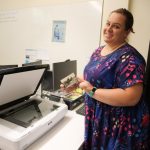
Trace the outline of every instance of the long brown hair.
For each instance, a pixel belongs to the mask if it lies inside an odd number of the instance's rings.
[[[129,30],[133,33],[135,33],[133,30],[133,26],[134,20],[133,16],[131,12],[124,8],[120,8],[115,10],[114,9],[111,13],[111,14],[114,13],[118,13],[124,15],[126,18],[125,26],[125,30]]]

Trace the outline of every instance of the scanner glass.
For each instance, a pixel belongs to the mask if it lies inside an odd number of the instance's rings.
[[[57,109],[60,106],[53,105],[55,104],[49,103],[51,102],[47,100],[42,101],[38,100],[33,100],[17,108],[10,110],[0,117],[2,118],[9,121],[19,125],[25,127],[25,128],[30,126],[48,114],[53,111]]]

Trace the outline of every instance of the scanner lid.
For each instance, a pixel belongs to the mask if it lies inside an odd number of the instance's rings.
[[[0,109],[3,108],[8,107],[15,104],[20,102],[21,101],[27,100],[33,95],[36,93],[38,88],[46,71],[49,67],[50,66],[46,64],[44,65],[39,65],[27,66],[15,68],[4,69],[0,70]]]

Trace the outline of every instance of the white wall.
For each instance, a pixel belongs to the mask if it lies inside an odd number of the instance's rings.
[[[129,8],[133,14],[134,15],[134,19],[135,23],[134,24],[134,29],[135,33],[130,35],[132,36],[129,38],[130,44],[131,44],[138,49],[139,52],[147,59],[148,48],[150,39],[150,21],[149,17],[150,11],[150,0],[131,0],[130,3]]]
[[[44,6],[56,4],[55,5],[59,4],[57,5],[64,4],[70,4],[76,2],[86,2],[91,0],[0,0],[0,10],[4,10],[19,9],[33,7]]]
[[[24,63],[25,57],[25,49],[31,49],[48,50],[48,52],[50,63],[56,62],[63,61],[67,59],[76,59],[78,64],[77,69],[78,67],[78,73],[82,73],[85,65],[88,61],[92,51],[98,47],[99,43],[100,33],[101,11],[101,0],[94,0],[90,1],[76,2],[57,5],[38,6],[34,7],[24,8],[1,11],[4,18],[6,13],[6,20],[0,19],[0,37],[1,45],[0,43],[1,56],[0,63],[3,64],[16,64],[16,63],[20,65]],[[66,20],[66,37],[64,43],[60,42],[52,42],[52,25],[53,20]],[[13,21],[9,20],[9,17],[14,17]],[[8,21],[7,18],[7,13],[8,15]]]

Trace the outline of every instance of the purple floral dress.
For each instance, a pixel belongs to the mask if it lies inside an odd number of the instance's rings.
[[[85,136],[84,149],[89,150],[135,150],[133,149],[140,150],[145,149],[147,140],[148,133],[149,119],[149,115],[148,108],[144,101],[142,96],[138,104],[136,106],[124,107],[116,107],[109,105],[103,103],[92,98],[86,94],[85,95]],[[84,73],[84,78],[88,81],[94,86],[98,88],[112,89],[113,88],[121,88],[123,89],[131,86],[137,83],[142,83],[143,81],[145,69],[145,62],[144,58],[140,55],[138,51],[129,44],[125,44],[125,45],[121,47],[112,53],[105,56],[101,56],[100,54],[103,47],[98,47],[92,55],[89,62],[85,68]]]

